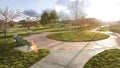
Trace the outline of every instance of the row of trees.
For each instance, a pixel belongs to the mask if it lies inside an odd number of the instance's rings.
[[[31,26],[35,26],[39,24],[43,25],[44,26],[49,25],[53,23],[56,23],[58,20],[57,12],[55,10],[51,10],[49,13],[48,11],[42,12],[44,13],[40,16],[36,11],[32,10],[26,10],[23,12],[15,11],[7,7],[5,8],[0,8],[0,30],[1,28],[4,34],[5,37],[6,35],[7,29],[10,25],[12,27],[16,24],[13,20],[21,18],[19,19],[24,19],[22,20],[21,20],[17,23],[21,23],[25,25],[22,26],[28,27],[29,30]]]
[[[6,37],[7,26],[8,28],[9,24],[9,23],[16,19],[22,18],[24,19],[19,22],[24,22],[25,24],[28,28],[29,29],[31,25],[29,24],[35,23],[35,21],[44,26],[51,25],[53,25],[61,22],[62,21],[68,21],[64,19],[69,17],[65,16],[66,15],[62,12],[58,14],[55,10],[47,11],[45,11],[41,14],[43,15],[39,15],[36,11],[29,9],[31,10],[26,10],[23,12],[16,11],[8,8],[8,7],[5,8],[0,8],[0,19],[3,20],[2,23],[3,21],[2,26],[3,32]],[[84,4],[83,0],[79,1],[80,0],[76,0],[72,3],[71,8],[73,14],[70,16],[75,18],[72,18],[75,20],[83,18],[85,15],[83,11],[84,5]],[[77,24],[79,22],[75,22],[77,26]],[[13,26],[13,24],[10,25]],[[64,20],[61,20],[62,19]]]

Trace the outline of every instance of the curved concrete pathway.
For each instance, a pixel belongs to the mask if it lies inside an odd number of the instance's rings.
[[[53,40],[46,38],[47,35],[53,33],[51,32],[46,32],[41,34],[31,35],[32,36],[25,38],[28,40],[34,40],[38,46],[38,48],[41,48],[48,49],[52,52],[49,55],[40,61],[31,66],[30,68],[83,68],[84,64],[93,56],[98,53],[107,49],[111,49],[118,48],[120,49],[120,40],[116,34],[111,32],[103,32],[110,35],[110,37],[106,39],[97,41],[87,42],[65,42]],[[17,47],[16,49],[26,52],[27,52],[27,46],[20,46],[22,47]],[[118,35],[120,36],[119,33]]]

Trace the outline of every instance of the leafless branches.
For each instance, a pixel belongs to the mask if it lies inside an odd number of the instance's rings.
[[[80,19],[84,16],[85,16],[84,9],[84,3],[85,5],[84,0],[78,1],[80,0],[75,0],[72,4],[71,8],[73,9],[71,9],[74,16],[74,18],[75,20]]]
[[[13,10],[8,8],[8,7],[4,8],[0,8],[0,19],[4,21],[2,25],[2,29],[5,37],[6,37],[7,27],[8,29],[8,24],[11,20],[12,21],[20,16],[20,12],[16,11]]]
[[[19,11],[15,11],[11,9],[10,10],[7,6],[6,8],[0,8],[0,19],[4,20],[6,22],[13,21],[11,20],[15,19],[19,17],[21,13]]]
[[[59,19],[59,21],[65,21],[69,19],[69,16],[63,12],[62,11],[57,14],[57,15]]]

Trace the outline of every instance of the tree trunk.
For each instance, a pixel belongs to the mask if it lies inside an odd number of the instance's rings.
[[[6,34],[6,30],[3,31],[4,37],[8,36]]]
[[[7,23],[4,23],[2,26],[2,28],[4,36],[5,38],[7,35]]]
[[[30,26],[28,26],[28,30],[30,30]]]

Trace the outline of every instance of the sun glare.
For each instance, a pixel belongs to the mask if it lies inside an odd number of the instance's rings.
[[[91,1],[91,5],[90,6],[87,10],[87,13],[89,17],[94,17],[103,21],[115,21],[120,20],[120,1],[118,0],[93,0],[95,1]]]

